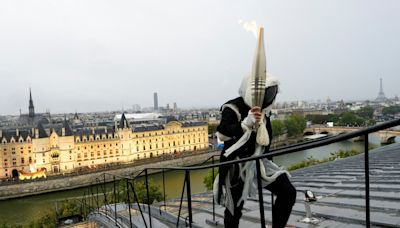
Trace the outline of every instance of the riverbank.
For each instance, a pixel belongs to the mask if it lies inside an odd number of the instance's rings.
[[[167,160],[151,159],[146,162],[142,161],[133,163],[128,167],[121,168],[115,167],[115,169],[104,170],[81,175],[52,177],[52,179],[46,179],[29,182],[22,182],[22,181],[4,184],[0,184],[0,200],[5,200],[53,192],[69,190],[88,186],[94,183],[96,179],[104,173],[120,176],[127,176],[140,171],[146,168],[166,167],[187,166],[195,165],[203,162],[213,155],[219,155],[221,151],[217,150],[215,151],[206,151],[197,153],[187,156],[179,157]],[[106,181],[112,181],[112,179],[106,179]]]

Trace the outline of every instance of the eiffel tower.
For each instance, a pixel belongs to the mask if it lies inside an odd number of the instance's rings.
[[[374,100],[378,102],[383,102],[387,100],[387,98],[385,96],[383,91],[382,78],[380,78],[380,90],[376,99]]]

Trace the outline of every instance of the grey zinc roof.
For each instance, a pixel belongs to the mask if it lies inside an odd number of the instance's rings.
[[[39,132],[39,138],[43,138],[48,137],[48,135],[45,130],[42,124],[42,123],[39,122],[39,123],[37,127]]]
[[[65,136],[71,136],[73,135],[73,131],[70,125],[67,120],[64,120],[63,125],[64,130],[65,128]]]
[[[31,136],[31,132],[30,129],[19,129],[19,136],[17,136],[16,131],[16,129],[10,129],[6,130],[3,130],[2,134],[2,138],[1,136],[0,140],[3,140],[4,138],[9,142],[13,136],[15,140],[18,140],[21,135],[23,139],[26,140],[27,136]]]
[[[129,128],[129,124],[125,116],[125,113],[123,113],[120,120],[119,126],[118,126],[120,129]]]
[[[207,122],[191,121],[184,121],[186,122],[182,122],[182,127],[189,127],[200,126],[207,125]]]
[[[151,131],[160,130],[164,129],[164,126],[160,125],[144,125],[146,126],[142,126],[134,127],[133,132],[142,132]]]
[[[79,137],[81,140],[83,136],[88,136],[92,135],[95,137],[98,135],[100,136],[100,139],[105,133],[108,137],[108,134],[112,134],[114,137],[115,132],[114,128],[110,127],[108,127],[106,132],[105,128],[98,128],[94,129],[94,134],[93,134],[93,130],[89,128],[83,128],[77,129],[76,128],[74,136]]]

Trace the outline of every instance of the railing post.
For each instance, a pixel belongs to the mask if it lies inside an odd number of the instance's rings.
[[[189,218],[189,227],[191,228],[192,226],[192,210],[191,197],[191,193],[190,176],[190,171],[188,170],[186,170],[186,176],[187,186],[186,184],[187,190],[187,199]]]
[[[163,186],[163,191],[164,205],[164,210],[166,210],[166,200],[165,185],[165,171],[166,170],[162,169]]]
[[[106,200],[108,205],[108,201],[106,193],[107,193],[106,178],[106,173],[104,173],[103,180],[104,192],[105,200],[105,202]]]
[[[150,228],[152,228],[151,213],[150,202],[151,204],[150,200],[149,189],[148,174],[148,169],[145,169],[145,175],[146,189],[148,204],[148,208],[149,220]]]
[[[98,212],[100,207],[99,206],[99,193],[98,188],[99,186],[96,182],[96,202],[97,210]]]
[[[116,206],[117,208],[116,192],[116,179],[114,175],[113,178],[113,193],[114,203],[114,207],[115,223],[117,227],[117,211]]]
[[[129,216],[130,226],[131,228],[133,227],[131,213],[131,206],[130,201],[129,186],[129,181],[130,180],[126,179],[126,188],[127,192],[128,208]]]
[[[273,225],[273,218],[274,204],[274,195],[271,191],[271,222]],[[271,161],[273,162],[273,157],[271,157]]]
[[[265,223],[264,206],[263,197],[261,177],[260,166],[260,160],[258,159],[257,158],[256,163],[257,179],[258,189],[259,207],[260,211],[261,227],[264,228],[266,227]]]
[[[141,209],[141,206],[138,200],[138,198],[135,192],[134,186],[133,185],[131,181],[130,186],[134,195],[134,201],[136,201],[138,208],[144,223],[146,228],[147,228],[147,222],[145,220],[143,213]]]
[[[185,176],[183,185],[182,192],[181,196],[179,209],[177,218],[177,222],[176,227],[179,227],[180,216],[181,212],[182,204],[184,193],[187,179],[186,176],[187,176],[187,172],[185,172]]]
[[[368,146],[369,146],[368,134],[367,133],[364,137],[364,155],[365,165],[365,191],[366,209],[366,227],[369,228],[370,226],[370,192],[369,173],[369,150]]]
[[[213,216],[213,220],[215,223],[215,198],[216,197],[212,196],[212,200],[213,206],[212,210]],[[213,164],[212,171],[212,178],[213,182],[212,182],[213,184],[215,180],[214,167],[214,156],[212,156],[212,166]]]

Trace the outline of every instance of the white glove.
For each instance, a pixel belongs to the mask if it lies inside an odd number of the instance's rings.
[[[242,124],[246,126],[246,127],[250,129],[253,128],[254,124],[255,126],[256,120],[254,113],[249,110],[248,115],[242,122]]]

